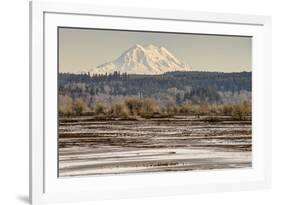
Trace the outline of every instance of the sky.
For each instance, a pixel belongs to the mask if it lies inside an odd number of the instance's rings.
[[[123,52],[136,44],[144,45],[151,44],[158,46],[163,46],[182,62],[191,66],[193,71],[205,71],[232,72],[251,71],[252,42],[251,37],[237,36],[204,35],[196,34],[187,34],[133,31],[109,30],[70,28],[59,28],[59,72],[81,73],[92,69],[104,63],[112,61],[118,58]]]

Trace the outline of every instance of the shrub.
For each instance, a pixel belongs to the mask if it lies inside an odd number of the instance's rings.
[[[195,114],[202,115],[206,115],[210,113],[209,108],[210,107],[206,104],[200,104],[197,109],[196,111],[197,113]]]
[[[93,112],[98,115],[102,114],[104,115],[108,113],[108,109],[106,105],[102,103],[98,103],[100,102],[96,103],[95,103],[92,108]]]
[[[126,105],[118,103],[113,105],[112,106],[110,112],[114,117],[118,117],[127,118],[129,117],[130,113]]]
[[[155,114],[160,113],[160,108],[158,102],[152,98],[145,98],[142,103],[141,108],[139,112],[140,115],[144,117],[150,117],[154,115]]]
[[[252,113],[251,109],[252,111],[251,104],[249,102],[245,101],[243,103],[243,113],[245,113],[245,115],[249,115]]]
[[[135,97],[130,97],[126,99],[125,102],[126,105],[129,111],[132,115],[138,115],[140,112],[142,105],[142,101],[139,99]]]
[[[244,115],[242,106],[238,104],[235,104],[233,107],[233,111],[232,116],[236,119],[242,120],[242,119]]]
[[[160,108],[160,113],[164,115],[168,114],[165,106],[164,106]]]
[[[185,103],[181,104],[181,105],[179,109],[180,113],[189,114],[193,113],[193,108],[191,104],[189,103]]]
[[[59,95],[59,104],[58,106],[59,114],[64,114],[69,115],[73,113],[73,102],[72,98],[68,97],[70,96],[64,95]]]
[[[167,104],[166,107],[166,112],[169,113],[167,114],[172,116],[175,115],[177,113],[178,113],[179,110],[176,105],[172,104]]]
[[[233,112],[232,116],[236,119],[242,120],[246,118],[245,117],[251,114],[251,107],[250,103],[249,103],[245,101],[241,104],[235,104],[233,107]]]
[[[75,114],[79,115],[86,111],[87,110],[87,106],[84,101],[80,98],[79,98],[75,99],[75,100],[73,104],[73,110]]]
[[[209,110],[210,114],[215,115],[220,114],[220,108],[216,105],[211,105],[210,107],[209,105]]]
[[[234,106],[231,104],[224,104],[222,107],[222,113],[225,115],[232,115],[234,110]]]

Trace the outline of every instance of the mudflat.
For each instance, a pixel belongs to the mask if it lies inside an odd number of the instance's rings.
[[[115,119],[105,120],[98,120],[90,116],[60,116],[59,121],[59,177],[111,174],[152,172],[204,170],[219,169],[242,168],[252,167],[252,152],[251,119],[235,120],[231,117],[227,116],[216,116],[215,118],[211,116],[179,116],[172,117],[130,120]]]

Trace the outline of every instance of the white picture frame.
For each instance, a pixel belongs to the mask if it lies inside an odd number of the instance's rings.
[[[30,134],[30,203],[39,204],[54,202],[66,202],[137,197],[171,195],[225,191],[236,191],[254,189],[267,188],[271,187],[271,18],[264,16],[194,12],[179,10],[146,9],[132,8],[106,7],[88,4],[82,4],[35,1],[30,3]],[[117,29],[168,31],[233,35],[244,35],[253,36],[253,152],[253,165],[252,169],[190,172],[143,174],[60,179],[57,176],[57,100],[57,55],[56,51],[57,35],[56,31],[58,26],[93,27]]]

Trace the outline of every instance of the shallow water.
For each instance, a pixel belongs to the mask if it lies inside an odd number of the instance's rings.
[[[208,116],[198,118],[195,116],[178,116],[171,118],[163,118],[145,119],[136,121],[124,120],[97,121],[90,117],[80,116],[82,117],[60,117],[59,130],[59,177],[105,174],[131,173],[148,172],[171,171],[205,170],[212,169],[219,169],[251,167],[251,148],[252,144],[251,129],[251,121],[235,121],[228,117],[224,116],[220,116],[216,122],[207,122]]]

